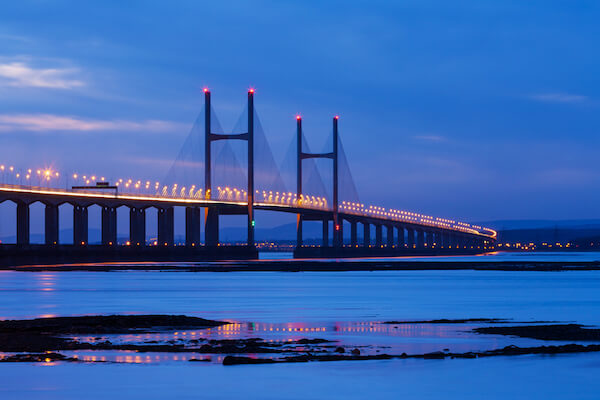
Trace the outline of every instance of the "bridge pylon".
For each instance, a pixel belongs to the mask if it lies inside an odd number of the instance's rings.
[[[216,134],[212,132],[211,123],[211,93],[209,89],[204,89],[205,101],[205,181],[204,192],[207,200],[210,200],[212,196],[212,156],[211,145],[213,141],[222,140],[242,140],[247,141],[247,159],[248,163],[247,170],[247,245],[254,248],[255,242],[254,197],[255,193],[254,184],[254,89],[249,89],[247,93],[248,105],[247,128],[247,132],[228,134]],[[209,206],[205,208],[205,244],[208,246],[217,246],[219,243],[219,211],[217,207]]]
[[[333,148],[332,152],[324,153],[308,153],[303,151],[302,146],[302,116],[296,116],[297,124],[297,198],[301,200],[302,190],[302,161],[306,159],[315,158],[322,158],[331,159],[333,163],[333,203],[332,207],[333,221],[333,246],[337,248],[342,246],[343,240],[342,222],[339,218],[338,177],[338,124],[339,116],[333,117]],[[300,212],[297,216],[297,247],[301,247],[303,243],[302,232],[303,217]],[[323,245],[328,246],[328,219],[323,219]]]

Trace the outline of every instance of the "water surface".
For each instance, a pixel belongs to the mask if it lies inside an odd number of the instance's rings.
[[[513,344],[525,346],[543,343],[535,340],[471,334],[472,325],[385,325],[380,322],[391,320],[421,320],[445,318],[506,318],[521,322],[545,320],[578,322],[595,326],[600,325],[600,271],[532,272],[461,270],[456,271],[298,272],[159,272],[129,271],[97,272],[0,272],[0,318],[5,319],[91,314],[140,313],[184,314],[235,322],[226,329],[198,330],[184,333],[198,337],[261,337],[271,341],[320,337],[338,341],[345,346],[357,346],[365,353],[380,351],[418,353],[449,348],[453,351],[483,350]],[[600,371],[600,356],[594,353],[574,355],[502,357],[470,360],[392,360],[225,367],[217,363],[188,363],[186,354],[81,354],[80,357],[105,357],[123,364],[0,364],[0,398],[78,399],[83,398],[230,398],[242,396],[249,399],[366,398],[399,398],[490,399],[523,398],[576,399],[596,398],[600,385],[595,378]],[[172,332],[163,337],[157,333],[141,339],[168,340]],[[598,257],[590,253],[572,255],[574,259]]]

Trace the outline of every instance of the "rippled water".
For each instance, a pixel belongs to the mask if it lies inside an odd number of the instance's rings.
[[[236,322],[227,328],[177,332],[188,337],[260,337],[270,341],[319,337],[338,341],[343,345],[360,347],[364,353],[387,352],[421,353],[449,348],[453,351],[485,350],[512,344],[526,346],[544,343],[535,340],[471,334],[473,324],[457,325],[414,324],[388,325],[381,321],[450,318],[508,318],[517,321],[555,320],[600,325],[600,271],[548,272],[452,271],[303,272],[251,272],[205,273],[122,271],[118,272],[0,272],[0,318],[28,318],[41,316],[125,313],[157,313],[184,314]],[[186,354],[144,354],[117,352],[80,352],[80,358],[103,357],[123,364],[0,364],[0,398],[42,398],[46,399],[97,398],[230,398],[237,396],[261,399],[358,398],[529,398],[576,399],[597,398],[600,387],[595,378],[600,371],[600,356],[593,353],[575,355],[500,357],[491,359],[354,361],[284,365],[221,366],[216,356],[211,363],[188,363]],[[172,340],[174,332],[140,337],[123,337],[119,340]],[[598,253],[575,253],[571,259],[594,258]]]

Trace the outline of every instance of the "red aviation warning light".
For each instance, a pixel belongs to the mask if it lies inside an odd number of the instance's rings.
[[[337,120],[339,119],[339,115],[337,115],[333,118]]]
[[[209,91],[209,90],[206,86],[204,89],[203,87],[203,92],[206,93],[210,92]]]
[[[255,90],[254,88],[250,88],[248,91],[248,93],[253,94]]]
[[[300,115],[296,115],[296,119],[299,120],[301,120],[301,116]]]

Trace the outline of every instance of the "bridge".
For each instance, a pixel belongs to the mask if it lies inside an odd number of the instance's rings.
[[[210,91],[204,88],[204,106],[201,139],[204,145],[203,159],[179,164],[192,165],[191,180],[183,183],[118,179],[111,184],[102,177],[73,174],[62,178],[67,182],[63,188],[58,184],[61,173],[51,170],[18,170],[0,165],[3,174],[11,174],[13,179],[0,185],[0,203],[10,201],[16,204],[16,244],[0,244],[0,254],[7,263],[128,260],[176,260],[256,258],[255,233],[255,210],[290,213],[296,215],[296,257],[330,257],[385,256],[412,254],[467,254],[484,252],[492,247],[496,237],[495,230],[451,219],[429,216],[418,213],[363,204],[358,201],[340,198],[340,169],[343,156],[338,128],[339,116],[332,117],[332,149],[322,152],[310,152],[304,140],[301,116],[296,116],[295,191],[276,190],[255,186],[256,170],[257,117],[254,107],[254,89],[247,92],[247,111],[243,132],[226,134],[215,131]],[[213,151],[215,142],[240,141],[246,145],[245,187],[214,186]],[[306,178],[303,174],[305,164],[317,159],[330,160],[332,169],[331,197],[305,192]],[[219,240],[219,219],[225,215],[243,215],[247,217],[247,242],[242,245],[226,245]],[[37,202],[44,204],[44,245],[30,244],[30,205]],[[59,243],[59,207],[69,203],[73,208],[73,245]],[[101,245],[90,245],[88,239],[88,209],[95,204],[101,208]],[[306,245],[302,227],[306,221],[319,221],[323,226],[320,246]],[[185,246],[177,246],[174,239],[174,207],[185,207]],[[129,237],[126,243],[119,243],[117,237],[117,210],[121,206],[129,209]],[[146,241],[146,209],[157,209],[157,239],[152,244]],[[177,175],[179,167],[177,161],[168,174]],[[182,154],[195,147],[186,142]],[[204,242],[200,241],[202,228],[204,232]],[[191,131],[190,139],[199,140]],[[344,234],[345,226],[349,228],[350,234]],[[373,241],[370,227],[374,227]]]

